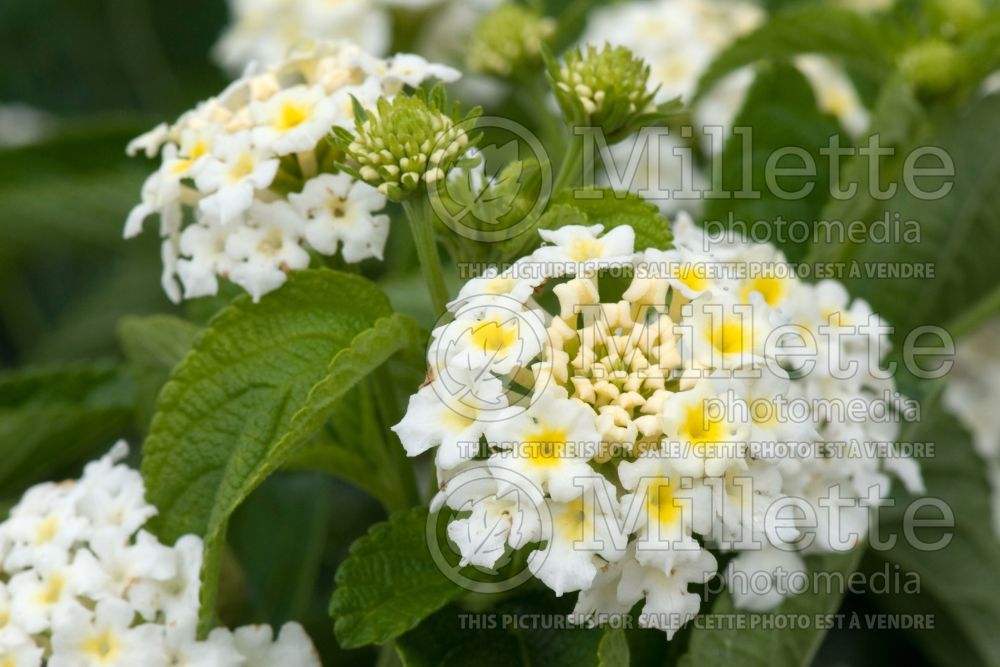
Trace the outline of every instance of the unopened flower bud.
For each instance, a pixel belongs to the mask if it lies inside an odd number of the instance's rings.
[[[926,0],[926,12],[931,22],[939,31],[941,35],[947,38],[960,38],[974,30],[981,25],[986,10],[981,0]]]
[[[559,104],[566,118],[572,125],[581,126],[587,125],[601,127],[610,144],[621,133],[642,113],[652,111],[655,91],[649,88],[649,67],[642,59],[635,56],[629,49],[620,46],[614,47],[607,44],[601,49],[588,44],[583,52],[577,48],[568,52],[563,65],[551,64],[549,72]]]
[[[961,55],[954,46],[944,40],[934,39],[917,44],[903,53],[900,58],[900,68],[907,79],[916,89],[919,94],[936,95],[948,92],[962,76],[963,65]]]
[[[420,90],[414,95],[398,95],[390,100],[380,98],[374,111],[356,110],[356,125],[354,134],[341,128],[334,128],[334,141],[345,153],[347,170],[374,187],[390,199],[397,201],[409,198],[425,185],[439,180],[448,173],[473,142],[464,128],[479,112],[474,111],[461,120],[456,120],[455,114],[446,112],[443,91],[436,87],[429,95]]]
[[[508,3],[500,6],[481,20],[477,27],[468,57],[469,69],[502,77],[508,77],[519,72],[527,71],[541,62],[543,45],[555,34],[555,22],[550,18],[542,17],[525,7]]]

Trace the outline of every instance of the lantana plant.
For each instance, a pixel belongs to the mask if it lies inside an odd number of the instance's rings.
[[[117,331],[128,368],[0,380],[0,409],[30,394],[31,428],[14,432],[27,442],[46,429],[47,406],[79,394],[79,439],[100,434],[100,454],[64,481],[20,485],[0,529],[0,666],[307,666],[377,660],[379,665],[807,665],[830,630],[850,628],[838,608],[853,579],[883,572],[898,587],[884,608],[913,616],[933,608],[962,636],[962,653],[993,665],[997,651],[1000,469],[996,335],[999,171],[991,147],[999,135],[1000,12],[980,1],[760,3],[743,0],[642,0],[545,15],[550,3],[438,0],[238,2],[215,56],[239,76],[218,93],[121,147],[157,162],[123,223],[129,240],[156,219],[162,289],[174,311],[123,320]],[[46,463],[15,450],[8,468]],[[935,542],[914,527],[947,533]]]

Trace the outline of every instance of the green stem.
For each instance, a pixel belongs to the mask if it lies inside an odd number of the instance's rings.
[[[394,643],[390,641],[378,647],[378,654],[376,663],[376,667],[399,667],[401,663]]]
[[[557,52],[574,41],[576,34],[573,29],[589,12],[599,2],[596,0],[570,0],[559,13],[559,19],[556,37],[553,41],[553,49]]]
[[[564,128],[561,115],[554,114],[548,111],[548,99],[549,89],[545,77],[540,75],[534,75],[515,83],[516,99],[528,117],[537,116],[540,109],[545,111],[540,114],[540,126],[539,131],[542,144],[550,156],[561,152],[565,149]]]
[[[426,490],[427,494],[427,502],[430,503],[440,490],[440,484],[437,478],[437,469],[432,459],[429,463],[429,470],[427,486]]]
[[[956,340],[970,333],[996,314],[1000,313],[1000,287],[997,287],[951,322],[946,328],[952,338]]]
[[[576,178],[581,171],[583,155],[583,139],[581,135],[576,135],[570,127],[570,135],[567,141],[567,150],[561,163],[559,171],[554,182],[553,193],[557,193],[577,182]]]
[[[205,639],[213,627],[218,626],[217,606],[224,553],[226,542],[226,533],[228,526],[224,521],[222,528],[214,534],[208,536],[205,541],[204,556],[201,572],[202,585],[199,594],[200,609],[198,623],[198,639]]]
[[[383,433],[387,436],[381,439],[388,462],[396,472],[396,478],[399,485],[399,504],[387,502],[387,508],[390,512],[399,509],[404,509],[418,505],[421,501],[412,463],[407,457],[401,444],[390,430],[389,426],[398,422],[401,415],[399,397],[387,364],[384,364],[373,373],[374,385],[374,393]]]
[[[402,205],[410,223],[410,227],[422,272],[437,316],[444,314],[448,300],[448,293],[444,281],[442,266],[436,243],[432,220],[427,209],[425,200],[421,196],[420,200],[411,199],[403,200]]]

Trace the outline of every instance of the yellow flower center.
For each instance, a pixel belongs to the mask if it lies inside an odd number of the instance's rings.
[[[564,428],[542,427],[541,429],[525,438],[524,445],[524,454],[528,457],[531,464],[537,467],[547,468],[559,465],[562,456],[566,447],[568,434]]]
[[[834,308],[823,308],[820,314],[823,323],[832,326],[846,327],[852,325],[852,321],[847,312],[842,311]]]
[[[744,303],[750,303],[750,295],[754,292],[759,292],[768,306],[775,307],[785,299],[785,295],[788,290],[788,281],[781,278],[767,277],[760,277],[751,280],[743,286],[740,296]]]
[[[823,110],[835,116],[840,117],[844,116],[852,107],[850,96],[843,91],[827,89],[821,93],[820,97]]]
[[[179,159],[174,162],[171,168],[171,172],[174,174],[181,174],[187,172],[193,164],[193,161],[189,159]]]
[[[777,409],[773,401],[762,398],[750,400],[749,407],[750,416],[754,423],[763,426],[773,425],[778,421],[777,416]]]
[[[687,408],[683,424],[680,429],[680,435],[697,447],[704,448],[711,444],[725,441],[727,433],[726,423],[721,419],[715,419],[711,418],[705,401],[698,401]]]
[[[50,542],[58,532],[59,524],[58,518],[54,516],[50,516],[39,523],[36,527],[35,531],[34,546],[40,546]]]
[[[677,271],[677,278],[681,283],[692,291],[699,292],[706,290],[710,287],[710,280],[704,266],[700,264],[682,264]]]
[[[456,405],[446,407],[442,414],[441,418],[445,425],[455,431],[462,431],[474,424],[477,416],[477,410],[460,403]]]
[[[42,590],[37,597],[37,602],[41,605],[48,606],[56,604],[60,599],[65,583],[65,578],[60,574],[52,574],[49,578]]]
[[[283,246],[283,240],[280,231],[276,230],[271,230],[258,244],[257,249],[259,253],[269,256],[274,256],[278,254]]]
[[[682,515],[682,509],[680,505],[672,491],[670,480],[666,478],[658,478],[648,483],[646,495],[646,506],[647,514],[651,519],[655,519],[663,527],[675,525]]]
[[[255,165],[252,155],[248,151],[244,151],[233,164],[229,172],[230,180],[234,182],[242,179],[253,173]]]
[[[583,498],[567,503],[567,507],[556,516],[554,520],[556,532],[567,541],[576,542],[584,540],[587,514],[586,515]]]
[[[706,331],[706,335],[713,348],[724,355],[742,355],[750,352],[753,346],[752,333],[752,326],[744,326],[740,316],[733,317],[723,317],[721,322],[717,322]]]
[[[769,306],[776,307],[785,297],[787,290],[787,281],[783,279],[775,277],[757,277],[747,282],[744,286],[741,292],[741,298],[744,303],[749,303],[751,293],[758,292],[762,295],[765,301]]]
[[[195,160],[208,152],[208,143],[203,139],[199,139],[192,145],[189,156],[192,160]]]
[[[679,57],[675,57],[670,59],[668,63],[658,69],[660,75],[658,78],[667,81],[678,81],[688,79],[691,71],[690,65],[686,60]]]
[[[471,332],[472,342],[476,348],[488,353],[504,353],[518,338],[516,328],[505,324],[496,319],[487,319],[474,326]]]
[[[515,285],[515,282],[513,278],[506,277],[497,277],[488,281],[485,288],[488,293],[497,295],[510,293]]]
[[[82,645],[82,650],[94,659],[99,663],[108,663],[114,661],[120,650],[120,642],[111,631],[106,629],[87,638]]]
[[[576,262],[582,262],[601,257],[604,250],[603,244],[600,240],[591,238],[580,238],[571,242],[568,253],[570,258]]]
[[[306,105],[289,100],[282,103],[274,123],[274,129],[281,131],[287,131],[293,129],[307,120],[310,115],[310,108]]]

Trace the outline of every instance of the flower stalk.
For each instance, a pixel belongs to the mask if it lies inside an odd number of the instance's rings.
[[[448,301],[448,293],[445,285],[441,260],[434,233],[433,223],[424,198],[402,200],[402,205],[408,219],[419,261],[436,316],[440,316],[445,312]]]

